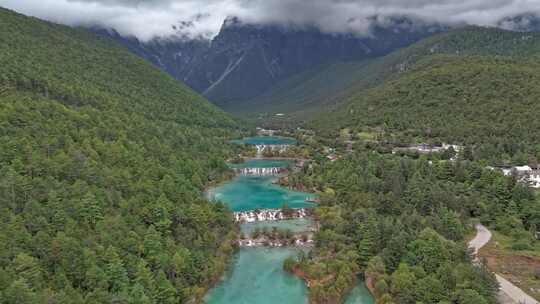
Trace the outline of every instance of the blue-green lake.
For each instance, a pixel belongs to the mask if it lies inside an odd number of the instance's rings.
[[[313,194],[290,190],[271,183],[275,180],[275,177],[267,176],[237,176],[232,181],[218,187],[211,189],[207,192],[208,198],[213,201],[220,201],[227,204],[232,211],[246,211],[258,209],[276,209],[280,208],[285,204],[292,208],[302,208],[314,206],[313,203],[305,202],[306,198],[311,198],[316,196]]]
[[[229,270],[217,285],[206,296],[204,300],[208,304],[272,304],[276,303],[285,304],[307,304],[307,288],[302,280],[283,271],[283,263],[287,257],[296,255],[299,249],[287,248],[247,248],[243,247],[236,253]],[[291,190],[272,184],[276,177],[262,176],[238,176],[231,181],[218,187],[211,189],[207,192],[209,199],[224,202],[234,211],[247,211],[256,209],[279,208],[285,203],[290,207],[295,208],[309,207],[315,205],[304,200],[316,195]],[[289,229],[295,232],[305,232],[313,225],[312,219],[296,219],[273,222],[262,222],[243,224],[240,229],[245,233],[251,233],[255,228],[276,227],[282,229]],[[346,304],[374,304],[373,300],[361,282],[351,293]],[[266,160],[250,160],[240,166],[257,168],[282,167],[288,165],[288,161]]]
[[[235,144],[256,145],[293,145],[297,143],[296,139],[292,138],[276,136],[257,136],[255,137],[250,137],[242,139],[236,140],[232,140],[229,142]]]
[[[373,298],[371,294],[365,285],[364,282],[359,280],[357,284],[353,290],[352,290],[347,299],[344,304],[373,304],[375,303]]]
[[[286,258],[296,254],[296,250],[288,248],[242,248],[235,257],[231,269],[217,286],[209,292],[205,299],[206,304],[268,304],[281,303],[279,304],[307,303],[307,292],[306,287],[303,281],[294,276],[289,274],[283,270],[283,263]]]

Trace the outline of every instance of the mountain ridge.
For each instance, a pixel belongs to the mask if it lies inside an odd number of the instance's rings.
[[[410,46],[395,51],[388,55],[368,60],[337,63],[319,67],[301,74],[299,82],[295,78],[287,79],[258,98],[239,104],[237,108],[227,109],[232,112],[239,111],[246,113],[265,113],[269,115],[280,112],[285,112],[294,120],[308,120],[319,111],[333,111],[346,102],[358,91],[369,88],[404,73],[420,58],[437,54],[487,54],[495,56],[528,56],[540,50],[536,47],[529,49],[532,45],[528,39],[537,39],[538,33],[519,32],[490,28],[469,26],[440,33],[422,40]],[[468,35],[471,40],[483,41],[484,45],[475,45],[465,42]]]
[[[188,41],[162,41],[156,40],[144,43],[132,38],[125,38],[110,31],[98,30],[100,34],[116,40],[125,45],[133,52],[149,60],[207,97],[216,104],[226,107],[245,100],[256,98],[274,85],[287,78],[320,65],[334,62],[356,60],[383,55],[443,29],[440,25],[416,25],[406,19],[395,19],[388,27],[376,26],[372,29],[372,35],[367,37],[359,37],[343,34],[326,34],[314,28],[290,28],[274,25],[254,25],[244,24],[234,18],[230,18],[225,21],[220,33],[211,41],[194,40]]]

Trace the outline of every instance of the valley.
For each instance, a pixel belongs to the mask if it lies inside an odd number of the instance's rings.
[[[225,203],[233,211],[236,222],[240,224],[241,234],[238,242],[240,247],[239,252],[235,254],[233,265],[222,280],[205,298],[206,303],[274,303],[306,303],[308,298],[306,288],[302,280],[285,271],[284,262],[294,256],[306,254],[313,245],[313,235],[318,225],[312,220],[314,203],[310,203],[316,195],[286,189],[274,184],[279,175],[279,171],[269,175],[256,169],[272,168],[279,164],[285,167],[291,165],[291,161],[256,158],[247,160],[243,163],[232,165],[236,168],[240,167],[249,168],[249,174],[241,173],[231,181],[207,191],[207,195],[212,201]],[[285,148],[297,142],[289,138],[277,137],[255,137],[230,142],[236,144],[257,146],[260,151],[278,145]],[[374,302],[360,282],[346,303],[370,304]]]
[[[359,61],[384,55],[445,29],[441,24],[414,24],[409,18],[397,17],[386,20],[384,24],[374,24],[372,30],[373,36],[359,37],[350,34],[334,35],[309,26],[290,27],[273,24],[257,25],[243,22],[240,18],[230,16],[225,20],[216,36],[211,39],[197,39],[189,40],[174,36],[169,39],[154,39],[150,41],[140,41],[133,37],[123,37],[116,32],[96,28],[95,32],[107,38],[111,38],[127,47],[132,52],[145,59],[187,85],[221,107],[237,113],[244,110],[239,104],[250,107],[250,113],[257,113],[257,106],[250,106],[249,101],[258,101],[260,96],[269,91],[273,91],[277,84],[292,78],[315,67],[329,65],[340,62]]]
[[[266,241],[266,245],[248,240],[247,242],[241,238],[239,251],[236,255],[235,262],[221,283],[210,292],[206,299],[206,303],[251,303],[255,301],[259,303],[305,303],[305,287],[301,281],[283,271],[283,262],[289,256],[296,254],[296,250],[304,250],[303,247],[289,247],[277,248]],[[277,175],[269,177],[255,174],[250,176],[241,176],[228,183],[208,191],[208,196],[214,201],[221,201],[228,205],[232,211],[249,213],[263,209],[272,208],[280,208],[285,204],[294,208],[301,208],[309,205],[304,201],[310,194],[290,191],[271,184]],[[291,221],[285,222],[274,220],[275,216],[258,216],[249,221],[253,224],[241,224],[243,234],[247,232],[249,238],[253,237],[255,229],[252,225],[266,223],[271,220],[271,228],[280,229],[290,227]],[[262,142],[276,144],[284,144],[279,139],[275,140],[271,138],[259,138],[238,142],[262,146]],[[247,163],[260,167],[275,166],[275,161],[269,160],[254,160]],[[236,215],[237,221],[246,222],[242,215]],[[305,221],[306,227],[299,226],[296,230],[306,230],[308,222]]]
[[[334,31],[318,23],[299,23],[226,16],[216,33],[192,32],[214,15],[196,14],[193,21],[178,21],[168,28],[169,35],[125,35],[99,22],[52,23],[0,7],[0,241],[0,304],[82,303],[171,304],[185,303],[434,304],[513,304],[521,298],[537,304],[540,296],[540,129],[540,37],[536,15],[506,16],[488,26],[456,22],[440,22],[407,15],[369,16],[364,20],[348,19],[347,30]],[[168,6],[148,2],[128,8],[134,13]],[[160,26],[148,20],[148,33]]]

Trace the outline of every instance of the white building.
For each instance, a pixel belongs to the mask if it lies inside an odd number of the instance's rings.
[[[516,175],[519,179],[519,181],[525,183],[529,184],[532,188],[540,188],[540,166],[535,166],[534,169],[531,166],[525,165],[524,166],[506,167],[500,168],[502,172],[505,176]]]
[[[529,176],[529,181],[530,185],[534,188],[540,188],[540,168],[535,169],[537,170],[533,169],[531,174]]]
[[[442,145],[433,145],[422,143],[424,144],[418,144],[395,148],[393,149],[392,153],[395,154],[400,151],[412,151],[421,154],[437,153],[441,153],[450,149],[451,148],[456,152],[456,156],[454,156],[452,160],[457,160],[457,155],[463,150],[463,146],[456,145],[443,143]]]

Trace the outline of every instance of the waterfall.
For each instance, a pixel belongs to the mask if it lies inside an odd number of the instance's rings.
[[[264,221],[276,221],[288,219],[302,219],[308,217],[308,213],[307,208],[300,208],[296,209],[291,209],[291,214],[287,216],[283,214],[282,209],[265,209],[249,211],[235,212],[234,215],[234,220],[239,223],[250,223]]]
[[[287,172],[287,169],[282,167],[271,167],[269,168],[242,168],[234,169],[235,172],[239,174],[246,175],[256,175],[263,176],[272,175],[276,175]]]

